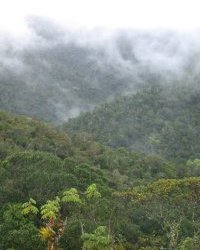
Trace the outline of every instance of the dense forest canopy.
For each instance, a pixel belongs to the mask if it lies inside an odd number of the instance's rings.
[[[75,132],[86,132],[92,134],[96,140],[113,147],[118,147],[122,146],[137,152],[145,152],[149,154],[159,154],[168,159],[186,160],[190,158],[198,158],[200,151],[199,138],[200,124],[200,85],[164,87],[160,85],[153,85],[133,95],[118,98],[112,102],[104,104],[97,108],[92,113],[82,113],[78,118],[72,119],[66,124],[65,128],[70,131]]]
[[[70,30],[46,19],[32,16],[28,21],[29,36],[23,43],[4,33],[1,38],[0,66],[0,250],[7,250],[68,250],[200,250],[200,242],[200,124],[199,43],[193,32],[160,31],[118,30],[109,34],[101,29],[88,30],[84,32],[80,29]]]
[[[42,229],[41,233],[47,241],[45,228],[46,218],[39,221],[39,215],[22,215],[22,204],[31,198],[37,201],[37,209],[47,202],[53,199],[64,191],[74,187],[82,195],[89,185],[95,182],[101,195],[98,201],[86,201],[90,203],[85,208],[83,204],[68,206],[63,205],[67,212],[62,211],[62,215],[67,213],[68,221],[65,232],[61,237],[59,245],[65,249],[81,249],[82,244],[90,246],[92,238],[104,237],[103,244],[113,245],[114,249],[152,249],[158,249],[162,246],[168,247],[172,244],[179,246],[188,242],[198,250],[198,211],[199,175],[199,160],[191,160],[184,164],[175,163],[167,161],[158,156],[130,152],[123,148],[112,149],[95,142],[88,134],[67,134],[41,122],[28,117],[18,116],[2,112],[0,112],[0,134],[1,142],[0,153],[1,157],[0,166],[0,187],[1,219],[0,228],[1,236],[0,245],[2,249],[12,248],[17,249],[44,249],[44,244],[39,237],[38,227]],[[151,189],[151,184],[155,189],[155,195],[165,189],[165,182],[158,182],[165,179],[170,189],[175,188],[173,196],[169,193],[165,194],[167,200],[156,200],[157,203],[167,202],[168,210],[171,214],[166,213],[166,228],[161,218],[148,216],[149,209],[153,209],[154,200],[147,199],[147,203],[136,202],[137,192],[143,192],[144,200],[150,190],[144,188],[146,184]],[[188,205],[195,209],[195,220],[189,212]],[[84,235],[81,231],[79,218],[84,225]],[[172,205],[171,198],[178,199],[179,196],[180,201]],[[173,229],[178,234],[177,238],[173,239]],[[172,223],[175,228],[169,227],[167,223]],[[188,203],[189,196],[193,199]],[[180,209],[180,206],[185,207],[185,210]],[[56,219],[52,227],[56,226]],[[181,187],[186,184],[186,189]],[[128,197],[133,195],[133,200]],[[169,180],[173,180],[172,185]],[[195,192],[195,196],[190,192]],[[167,205],[163,204],[163,209]],[[108,236],[110,240],[106,240]]]

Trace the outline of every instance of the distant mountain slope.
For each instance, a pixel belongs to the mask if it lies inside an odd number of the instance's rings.
[[[200,89],[198,85],[167,88],[155,85],[155,86],[148,88],[133,95],[119,98],[111,103],[102,105],[90,113],[82,113],[77,119],[70,119],[66,126],[67,130],[75,132],[87,132],[92,134],[96,140],[108,145],[115,147],[123,146],[128,148],[133,151],[139,151],[149,153],[156,153],[168,158],[175,159],[187,159],[191,157],[200,157],[200,151]]]

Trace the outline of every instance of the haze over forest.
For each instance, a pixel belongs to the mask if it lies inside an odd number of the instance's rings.
[[[121,1],[91,0],[28,1],[22,0],[14,1],[8,0],[2,4],[0,11],[0,250],[7,250],[200,250],[200,244],[200,67],[200,26],[199,9],[196,0],[185,1],[175,0],[162,1],[158,0],[125,0]]]
[[[155,29],[151,30],[121,29],[110,31],[102,28],[96,29],[67,28],[60,24],[48,19],[37,17],[30,17],[26,19],[30,31],[23,40],[6,33],[1,34],[1,56],[0,60],[1,66],[0,79],[1,96],[0,103],[2,108],[21,114],[31,115],[55,123],[61,123],[69,118],[78,116],[81,111],[92,110],[97,104],[112,100],[115,96],[131,94],[149,84],[176,85],[182,84],[189,85],[196,84],[200,69],[199,60],[200,55],[199,48],[199,33],[194,31],[182,32]]]

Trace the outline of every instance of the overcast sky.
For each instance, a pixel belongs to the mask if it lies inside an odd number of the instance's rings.
[[[89,28],[92,28],[97,26],[111,28],[136,28],[140,29],[159,28],[166,28],[184,30],[192,30],[200,28],[200,0],[0,0],[0,29],[3,30],[15,32],[24,32],[26,26],[25,21],[27,16],[34,15],[46,17],[49,17],[58,21],[62,21],[63,24],[67,26],[85,26]]]

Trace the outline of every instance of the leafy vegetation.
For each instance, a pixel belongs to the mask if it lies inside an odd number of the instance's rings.
[[[158,229],[157,232],[162,239],[160,247],[165,245],[166,249],[191,249],[197,249],[200,247],[199,243],[200,238],[199,231],[199,208],[200,177],[194,177],[192,178],[185,178],[180,180],[174,179],[161,179],[150,184],[145,187],[138,189],[138,187],[128,191],[115,194],[118,196],[129,200],[129,206],[137,210],[139,207],[150,221],[155,223]],[[186,234],[190,234],[190,238],[185,238]],[[149,242],[146,244],[153,244]]]
[[[72,214],[71,216],[75,217],[79,217],[79,213],[76,211],[76,207],[85,203],[84,197],[80,199],[78,192],[74,187],[69,190],[64,191],[61,198],[57,196],[54,200],[48,200],[45,204],[41,206],[40,213],[41,220],[43,221],[44,226],[41,227],[39,231],[40,232],[40,236],[42,240],[47,241],[47,246],[48,250],[56,249],[58,248],[60,239],[64,233],[68,225],[69,217],[69,210],[72,210]],[[36,215],[39,211],[36,206],[36,202],[31,198],[30,201],[23,204],[22,209],[23,207],[22,213],[25,215],[32,214]],[[97,189],[95,184],[91,184],[87,189],[85,193],[87,199],[97,198],[101,196]],[[83,225],[80,218],[79,218],[82,230],[82,234],[84,237]],[[68,206],[71,204],[76,205],[78,206],[73,207]],[[67,204],[67,210],[65,205],[65,204]]]
[[[66,133],[34,119],[1,112],[0,117],[0,202],[1,206],[0,213],[0,248],[4,250],[11,249],[19,250],[24,249],[34,249],[41,250],[51,246],[55,235],[58,237],[54,246],[65,249],[119,249],[123,250],[142,249],[187,249],[187,245],[192,249],[198,249],[199,201],[199,158],[191,159],[184,163],[177,163],[168,161],[156,155],[146,155],[142,153],[134,153],[122,148],[113,149],[93,141],[89,134],[76,134]]]

